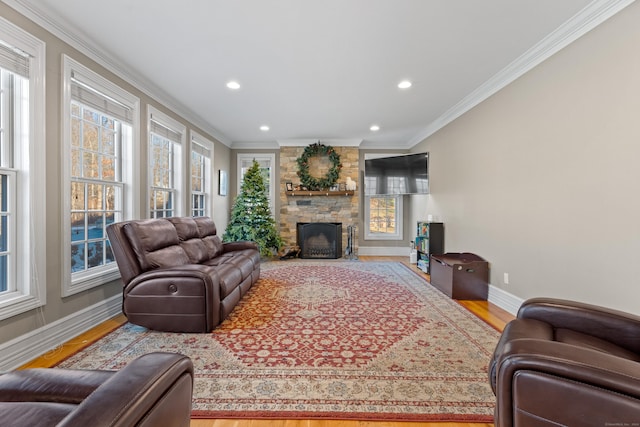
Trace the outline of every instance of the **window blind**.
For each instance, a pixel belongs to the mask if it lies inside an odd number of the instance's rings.
[[[26,78],[29,78],[29,65],[30,59],[29,55],[16,49],[10,47],[0,42],[0,67],[14,73]]]
[[[174,130],[154,119],[153,115],[151,115],[150,126],[150,132],[151,132],[168,139],[176,143],[180,144],[182,140],[182,133]]]
[[[211,156],[211,150],[207,148],[199,143],[194,139],[192,139],[192,151],[193,151],[205,157],[210,158]]]
[[[81,80],[73,71],[71,74],[71,95],[72,99],[87,106],[95,109],[118,120],[125,122],[129,124],[133,124],[133,113],[132,109]]]

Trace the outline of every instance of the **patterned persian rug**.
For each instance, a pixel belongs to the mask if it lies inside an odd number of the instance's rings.
[[[119,369],[141,354],[154,351],[180,352],[191,357],[195,366],[196,378],[194,387],[193,416],[204,418],[313,418],[369,420],[491,422],[493,418],[494,400],[487,378],[487,365],[499,336],[498,332],[431,286],[419,275],[403,264],[392,262],[317,261],[290,260],[263,263],[260,279],[227,320],[210,334],[189,334],[156,332],[127,323],[57,366],[75,368]]]

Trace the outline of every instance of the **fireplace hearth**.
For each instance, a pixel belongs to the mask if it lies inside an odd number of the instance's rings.
[[[297,243],[300,248],[300,257],[307,259],[337,259],[342,257],[342,223],[299,223],[297,225]]]

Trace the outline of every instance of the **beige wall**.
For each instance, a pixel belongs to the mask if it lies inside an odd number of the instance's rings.
[[[61,123],[61,62],[62,54],[68,55],[141,99],[141,171],[147,171],[146,130],[147,105],[151,104],[184,124],[188,130],[192,129],[214,142],[214,166],[216,171],[214,186],[217,190],[217,169],[229,170],[230,158],[230,149],[205,132],[152,99],[147,95],[97,64],[32,22],[26,19],[5,4],[0,2],[0,15],[42,40],[46,42],[46,148],[46,169],[47,187],[41,190],[47,193],[46,250],[46,261],[47,303],[44,307],[0,321],[0,345],[107,299],[121,292],[121,285],[119,281],[65,298],[61,297],[61,282],[63,263],[61,242],[63,205],[60,199],[62,192],[61,166],[62,162]],[[226,225],[229,209],[229,197],[214,196],[214,219]],[[141,173],[139,210],[142,216],[146,216],[146,173]]]
[[[640,278],[638,271],[640,252],[640,54],[640,2],[636,2],[546,61],[489,99],[416,146],[412,151],[430,151],[431,195],[412,198],[412,220],[423,218],[429,213],[439,216],[445,223],[446,251],[473,251],[491,262],[491,283],[520,298],[549,295],[597,303],[640,314]],[[504,272],[509,273],[509,285],[503,283]]]

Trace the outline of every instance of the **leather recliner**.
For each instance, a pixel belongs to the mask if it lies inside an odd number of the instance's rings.
[[[9,427],[41,426],[74,427],[82,426],[101,427],[188,427],[190,423],[193,383],[193,363],[187,356],[173,353],[148,353],[137,358],[119,371],[40,368],[11,371],[0,376],[0,426]]]
[[[640,420],[640,317],[630,314],[598,306],[557,299],[537,298],[526,301],[520,308],[515,319],[507,324],[497,345],[489,367],[490,382],[496,397],[495,426],[599,426],[636,425]]]

